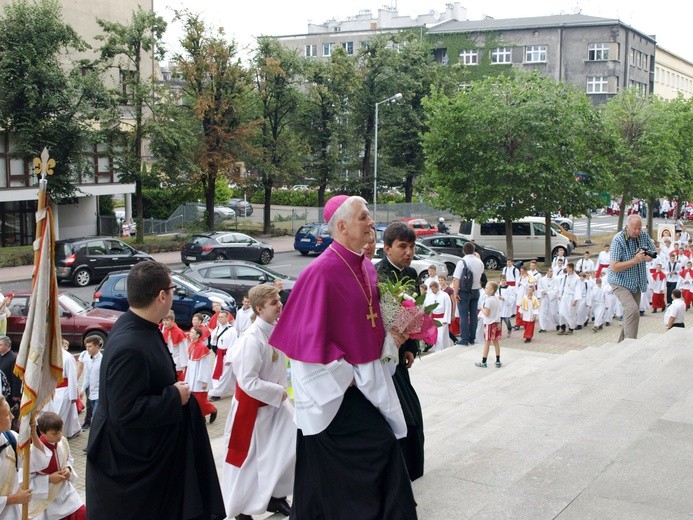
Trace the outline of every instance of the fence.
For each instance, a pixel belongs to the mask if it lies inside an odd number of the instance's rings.
[[[446,224],[450,225],[455,218],[450,212],[433,208],[423,203],[390,203],[378,205],[375,218],[378,223],[388,223],[403,218],[423,218],[427,220],[435,227],[440,217],[445,218]],[[323,208],[309,207],[275,206],[270,206],[270,222],[275,231],[281,230],[290,235],[294,235],[301,226],[308,223],[318,222],[322,220]],[[157,234],[186,233],[185,224],[190,224],[190,219],[184,220],[184,215],[179,215],[167,220],[143,219],[144,235]],[[237,216],[233,219],[217,223],[217,229],[236,230],[240,229],[261,232],[263,228],[264,207],[255,203],[253,215],[245,217]],[[121,236],[121,220],[110,216],[100,216],[100,234],[106,236]],[[372,205],[368,205],[372,212]]]

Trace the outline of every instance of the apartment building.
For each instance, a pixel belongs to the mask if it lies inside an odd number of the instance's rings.
[[[13,136],[0,130],[0,246],[23,245],[31,244],[34,239],[35,217],[38,190],[37,180],[31,162],[13,156]],[[53,205],[56,224],[56,234],[62,238],[97,234],[98,195],[122,195],[128,198],[135,190],[134,184],[120,184],[113,158],[107,155],[105,145],[96,145],[84,152],[91,164],[93,175],[79,180],[75,197],[71,204]],[[97,17],[126,24],[131,20],[132,14],[138,7],[153,11],[153,0],[91,0],[87,2],[77,2],[73,0],[61,0],[64,21],[71,26],[96,50],[101,45],[94,37],[101,32],[96,22]],[[121,79],[119,70],[112,70],[104,80],[111,85],[118,85]],[[152,58],[143,73],[147,75],[156,73],[157,65]],[[0,0],[0,9],[4,9],[13,0]],[[91,50],[80,57],[97,51]],[[123,112],[127,113],[128,108],[123,106]]]
[[[690,98],[693,94],[693,63],[661,47],[657,47],[657,51],[655,63],[655,76],[654,93],[664,99],[673,99],[681,95],[686,99]]]

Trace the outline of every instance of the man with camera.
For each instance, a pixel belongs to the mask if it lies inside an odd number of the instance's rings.
[[[639,307],[642,292],[646,291],[648,284],[646,264],[652,258],[656,257],[655,245],[647,232],[642,230],[642,218],[636,214],[632,214],[627,217],[625,229],[614,236],[611,245],[610,262],[608,280],[613,289],[613,293],[619,300],[623,308],[623,325],[618,342],[626,338],[637,338],[640,314]]]

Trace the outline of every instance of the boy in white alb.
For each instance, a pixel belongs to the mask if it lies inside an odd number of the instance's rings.
[[[237,335],[240,337],[250,326],[252,322],[253,311],[250,305],[250,301],[247,295],[243,295],[242,306],[239,310],[238,308],[235,321]]]
[[[539,293],[540,302],[539,319],[539,332],[542,333],[552,329],[558,325],[558,321],[557,317],[558,311],[556,296],[555,282],[556,280],[553,275],[553,268],[549,267],[545,276],[541,277],[538,282],[537,292]]]
[[[507,328],[508,336],[510,338],[513,328],[511,317],[515,313],[516,307],[515,287],[511,287],[507,282],[505,277],[501,275],[500,280],[500,284],[497,291],[497,297],[501,304],[501,320]]]
[[[234,326],[229,321],[230,317],[228,311],[224,310],[220,310],[218,317],[218,322],[217,326],[211,333],[212,342],[216,345],[217,350],[214,368],[212,375],[212,385],[209,391],[210,401],[215,401],[233,394],[235,381],[233,374],[231,359],[231,349],[233,348],[238,336]]]
[[[252,514],[262,514],[266,511],[277,512],[287,516],[292,512],[285,497],[293,491],[297,428],[293,421],[293,409],[286,390],[286,355],[271,346],[268,341],[282,308],[279,294],[275,287],[265,284],[261,284],[250,289],[249,299],[258,318],[240,339],[237,347],[230,351],[237,384],[225,429],[224,441],[228,449],[222,471],[222,488],[227,516],[239,520],[252,520]]]
[[[74,357],[68,353],[69,343],[67,340],[62,340],[63,356],[63,378],[56,388],[53,398],[42,410],[47,411],[54,412],[60,416],[63,422],[65,436],[69,438],[77,435],[81,430],[78,414],[77,405],[77,401],[79,397],[79,386],[77,376],[77,366]]]
[[[560,294],[559,307],[560,328],[559,335],[572,335],[577,323],[577,305],[579,301],[583,296],[583,286],[578,275],[574,271],[573,263],[569,263],[566,267],[566,271],[565,275],[562,279],[559,289]]]
[[[436,304],[431,313],[431,317],[439,323],[437,339],[431,350],[435,353],[451,346],[450,338],[448,332],[448,326],[452,318],[452,307],[451,300],[448,294],[440,290],[438,279],[432,279],[424,301],[424,307]]]
[[[485,343],[482,361],[475,364],[478,367],[487,368],[487,360],[491,342],[494,344],[496,358],[495,367],[501,367],[502,365],[500,358],[500,346],[499,341],[502,335],[500,303],[494,294],[497,292],[498,284],[494,282],[487,282],[485,289],[484,289],[486,297],[482,309],[483,315],[484,335]]]
[[[668,307],[664,317],[665,328],[668,330],[674,327],[684,328],[685,308],[685,303],[681,296],[681,291],[675,288],[672,292],[672,304]]]
[[[162,321],[161,329],[164,340],[173,359],[176,367],[177,380],[182,382],[185,378],[185,373],[188,363],[188,348],[189,344],[187,334],[175,323],[175,313],[171,309]]]
[[[602,278],[596,278],[594,287],[592,289],[590,297],[591,299],[591,304],[594,321],[593,331],[596,332],[602,329],[606,312],[607,300],[607,295],[606,290],[603,286]]]

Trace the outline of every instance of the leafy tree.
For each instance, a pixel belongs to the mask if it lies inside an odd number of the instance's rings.
[[[512,256],[512,220],[541,211],[549,213],[563,207],[587,206],[589,198],[584,188],[575,179],[578,172],[587,170],[592,178],[601,172],[601,162],[591,158],[589,144],[594,138],[595,114],[586,99],[567,85],[557,83],[534,72],[511,77],[500,76],[471,83],[471,87],[449,96],[437,90],[424,102],[429,130],[423,136],[426,161],[425,185],[432,193],[431,200],[436,206],[450,208],[464,218],[481,220],[498,219],[505,222],[508,255]],[[551,258],[548,249],[545,257]]]
[[[144,169],[142,161],[144,140],[147,135],[146,112],[151,112],[154,99],[154,77],[152,72],[145,69],[152,56],[162,59],[164,54],[162,39],[167,24],[163,18],[150,11],[139,8],[133,14],[130,23],[126,25],[119,22],[96,19],[104,34],[96,36],[104,42],[100,49],[102,60],[109,66],[115,67],[119,72],[120,86],[113,91],[116,101],[131,109],[121,117],[118,125],[112,125],[112,128],[130,127],[122,136],[126,145],[120,158],[121,166],[121,180],[125,182],[135,182],[135,203],[137,223],[136,243],[143,243],[143,200],[142,193]]]
[[[604,106],[604,122],[613,144],[608,149],[608,155],[615,180],[612,191],[621,194],[621,202],[618,229],[622,229],[626,205],[635,197],[651,201],[655,198],[672,192],[677,182],[677,159],[679,155],[675,147],[675,129],[671,127],[671,118],[667,117],[662,101],[652,96],[643,96],[635,89],[628,89],[620,92]],[[650,218],[650,232],[652,230]]]
[[[258,47],[253,60],[256,89],[259,96],[262,116],[259,146],[260,154],[256,163],[264,192],[264,207],[263,232],[269,235],[271,224],[270,216],[271,194],[275,183],[285,175],[295,175],[300,169],[300,164],[303,157],[303,146],[299,140],[296,128],[297,107],[299,102],[298,83],[300,79],[300,60],[295,53],[286,49],[274,39],[262,36],[258,41]]]
[[[307,91],[300,108],[299,127],[303,137],[309,148],[305,166],[307,175],[318,179],[318,207],[324,207],[326,187],[333,182],[346,166],[344,157],[349,157],[351,151],[349,101],[355,89],[356,81],[355,63],[342,48],[337,48],[328,61],[310,60],[305,62],[304,73]]]
[[[251,79],[247,70],[243,68],[238,57],[235,42],[226,40],[222,28],[215,35],[206,27],[200,16],[186,11],[181,16],[184,22],[185,34],[181,43],[186,54],[175,57],[179,72],[184,84],[182,101],[191,103],[193,117],[198,126],[197,133],[188,119],[183,132],[187,162],[192,158],[189,146],[197,138],[198,143],[193,153],[196,167],[191,170],[193,182],[201,184],[207,211],[207,225],[210,230],[214,229],[214,209],[217,180],[221,177],[225,186],[234,164],[243,153],[249,153],[251,140],[258,124],[249,114]],[[183,146],[182,140],[175,146]]]
[[[14,137],[13,155],[30,162],[45,146],[56,161],[55,173],[48,184],[49,192],[55,201],[73,196],[78,175],[87,176],[91,174],[81,162],[81,152],[95,138],[91,121],[99,119],[99,111],[108,106],[108,100],[97,73],[84,63],[69,60],[72,52],[86,50],[88,46],[69,25],[64,23],[59,2],[52,0],[41,0],[30,4],[23,0],[19,0],[5,7],[0,23],[0,118],[3,122],[3,129]]]

